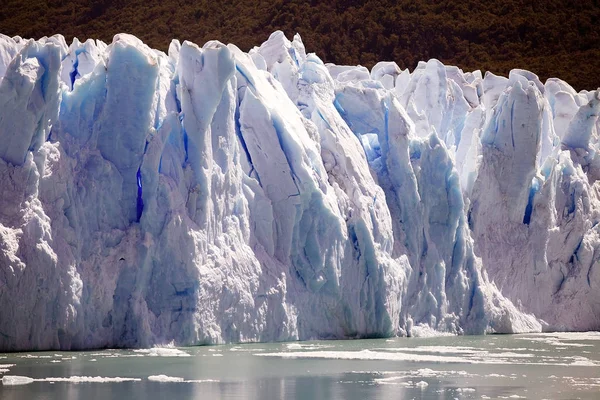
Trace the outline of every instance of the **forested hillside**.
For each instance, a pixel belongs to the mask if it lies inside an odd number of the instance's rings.
[[[544,79],[556,76],[569,82],[577,89],[594,89],[600,86],[600,0],[509,0],[505,1],[483,0],[444,1],[436,0],[332,0],[325,2],[305,0],[242,0],[236,1],[178,0],[2,0],[0,8],[0,33],[36,38],[61,32],[69,41],[75,35],[81,40],[92,37],[110,42],[114,33],[131,32],[153,47],[166,50],[171,39],[190,40],[201,45],[211,39],[238,44],[244,51],[264,41],[273,30],[281,29],[291,38],[296,31],[300,33],[308,51],[317,53],[324,61],[342,64],[361,64],[369,67],[379,60],[394,60],[403,68],[414,68],[417,62],[434,57],[467,70],[482,69],[506,75],[511,68],[529,69]]]

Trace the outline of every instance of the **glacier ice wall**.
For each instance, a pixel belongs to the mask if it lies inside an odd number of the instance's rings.
[[[131,35],[119,34],[110,45],[92,40],[67,44],[61,35],[36,41],[0,36],[0,350],[136,347],[172,342],[182,345],[209,343],[418,335],[431,330],[455,333],[520,332],[550,329],[592,329],[600,326],[598,248],[600,241],[597,185],[598,92],[576,92],[561,80],[551,79],[544,85],[528,71],[514,70],[508,78],[464,72],[432,60],[410,72],[386,61],[372,68],[325,65],[315,54],[307,54],[299,35],[290,41],[277,31],[266,42],[245,54],[233,45],[172,42],[167,54],[151,49]]]

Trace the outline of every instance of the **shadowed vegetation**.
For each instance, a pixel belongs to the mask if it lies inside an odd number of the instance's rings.
[[[541,1],[519,0],[467,0],[452,2],[445,0],[403,0],[391,1],[331,0],[327,2],[304,0],[241,0],[235,1],[177,0],[3,0],[0,9],[0,33],[36,38],[61,32],[70,41],[74,35],[80,39],[99,38],[110,43],[114,34],[122,32],[134,34],[152,47],[166,50],[171,39],[190,40],[201,45],[209,40],[216,39],[226,43],[234,43],[244,50],[260,44],[276,29],[283,30],[290,39],[295,32],[300,32],[308,52],[315,52],[325,61],[340,64],[360,64],[370,67],[379,60],[394,60],[403,68],[414,68],[418,61],[434,57],[467,70],[479,69],[506,75],[511,68],[529,69],[544,79],[556,76],[569,82],[577,89],[594,89],[600,86],[600,0],[549,0]]]

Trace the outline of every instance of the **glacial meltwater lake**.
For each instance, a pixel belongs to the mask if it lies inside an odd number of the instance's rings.
[[[0,400],[30,399],[171,399],[438,399],[600,399],[600,332],[515,335],[455,336],[339,341],[326,341],[212,346],[181,348],[166,347],[143,350],[110,350],[75,352],[45,352],[0,354]]]

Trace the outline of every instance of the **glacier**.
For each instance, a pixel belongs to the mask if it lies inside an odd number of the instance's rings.
[[[383,337],[398,335],[511,333],[550,330],[600,329],[600,216],[599,91],[577,91],[559,79],[540,80],[531,71],[513,70],[508,77],[464,71],[433,59],[419,64],[414,71],[402,70],[393,62],[380,62],[372,68],[326,64],[314,54],[307,53],[299,34],[290,40],[277,31],[263,44],[247,52],[212,40],[203,46],[173,40],[167,53],[151,49],[134,36],[119,33],[109,45],[97,40],[66,42],[61,34],[36,40],[0,35],[0,351],[150,346],[160,344],[190,345],[237,342]]]

